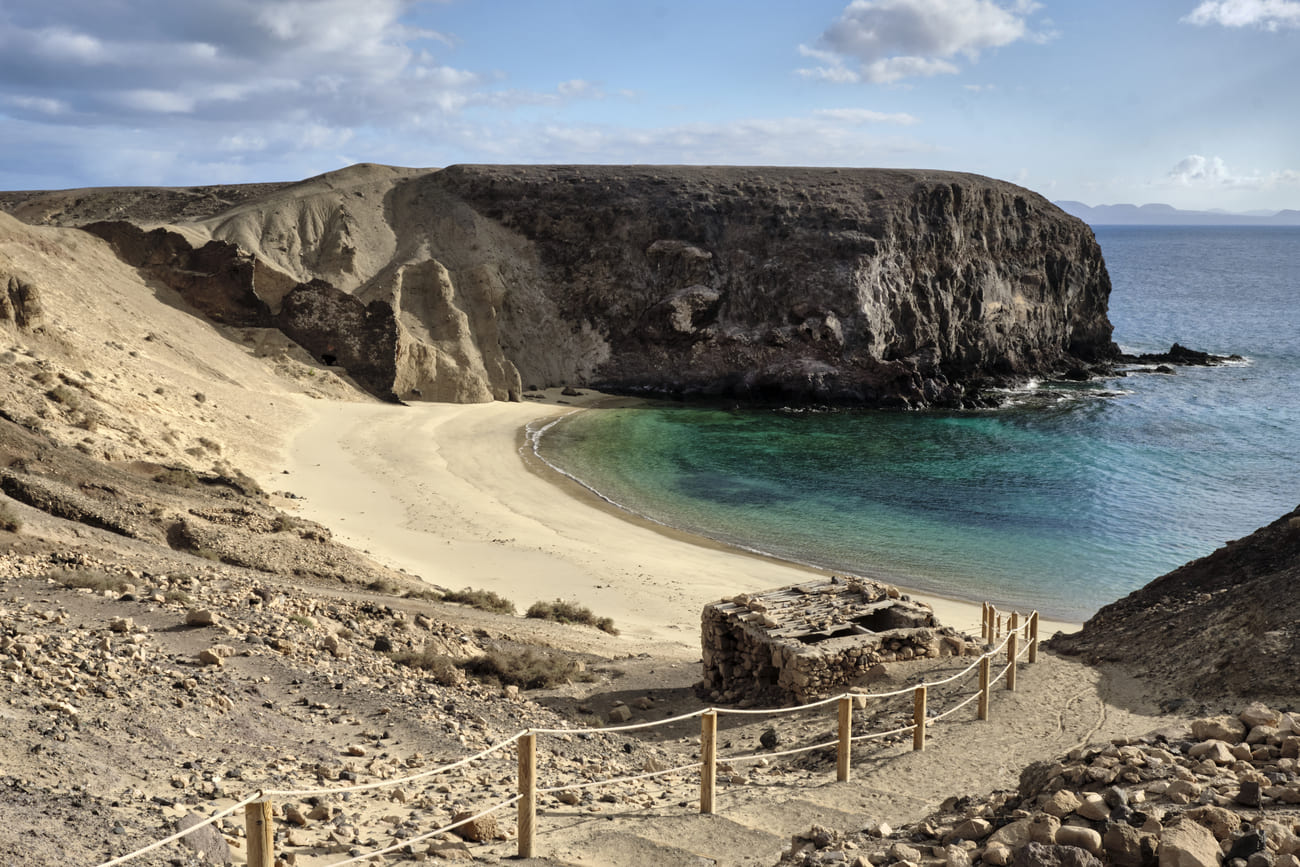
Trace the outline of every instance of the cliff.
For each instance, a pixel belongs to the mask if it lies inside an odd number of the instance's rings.
[[[383,397],[464,401],[518,398],[524,386],[574,384],[635,393],[894,406],[965,405],[980,401],[980,387],[1074,370],[1116,357],[1106,310],[1110,285],[1100,251],[1088,227],[1028,190],[979,176],[944,172],[850,169],[571,166],[455,166],[439,171],[361,165],[288,186],[264,185],[248,197],[229,187],[209,195],[201,188],[155,197],[130,193],[132,227],[168,222],[168,209],[183,204],[190,219],[165,232],[97,225],[119,254],[178,291],[198,310],[222,322],[279,327],[324,363],[342,365],[363,387]],[[127,193],[24,195],[14,209],[55,222],[66,212],[83,221]]]

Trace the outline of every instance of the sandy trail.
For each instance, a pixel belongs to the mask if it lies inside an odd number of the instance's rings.
[[[488,588],[513,600],[522,612],[534,601],[561,598],[579,601],[599,615],[612,617],[630,643],[653,642],[658,653],[687,656],[697,653],[699,615],[705,603],[738,593],[797,583],[823,573],[800,566],[756,556],[656,525],[614,508],[540,464],[523,446],[520,432],[528,423],[576,410],[553,400],[547,403],[427,404],[408,406],[302,400],[308,420],[288,442],[284,474],[267,474],[262,481],[271,489],[285,488],[303,499],[291,501],[304,516],[328,525],[339,537],[389,564],[447,588]],[[916,594],[935,606],[942,622],[964,627],[979,623],[978,606]],[[1045,635],[1062,625],[1044,623]]]

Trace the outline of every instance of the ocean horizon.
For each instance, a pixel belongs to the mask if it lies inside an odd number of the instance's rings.
[[[1164,351],[1173,343],[1219,354],[1240,354],[1243,362],[1209,368],[1178,368],[1172,376],[1135,366],[1125,375],[1086,383],[1038,382],[1006,395],[1004,405],[993,410],[927,411],[735,409],[693,404],[659,404],[578,412],[532,433],[537,456],[606,500],[639,516],[744,549],[838,572],[868,576],[944,597],[1041,611],[1044,616],[1077,622],[1155,578],[1271,521],[1297,504],[1294,459],[1300,440],[1300,402],[1292,386],[1300,372],[1300,336],[1293,324],[1300,259],[1300,227],[1095,227],[1112,280],[1110,312],[1116,342],[1127,352]]]

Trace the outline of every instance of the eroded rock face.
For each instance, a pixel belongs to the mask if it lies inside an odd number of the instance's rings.
[[[521,234],[535,246],[540,263],[541,291],[571,327],[589,322],[609,347],[609,359],[597,365],[591,384],[619,390],[876,404],[926,405],[963,403],[975,385],[990,378],[1036,375],[1116,355],[1106,311],[1110,284],[1092,231],[1028,190],[985,178],[958,173],[847,169],[454,166],[430,179],[486,217]]]

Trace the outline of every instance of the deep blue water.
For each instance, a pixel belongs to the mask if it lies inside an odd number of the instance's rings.
[[[1113,281],[1110,315],[1120,347],[1133,352],[1166,350],[1173,342],[1216,353],[1244,355],[1246,364],[1214,368],[1179,368],[1176,376],[1140,373],[1089,385],[1043,384],[996,410],[953,412],[847,411],[803,414],[674,406],[597,410],[576,414],[549,428],[537,441],[540,456],[617,504],[661,522],[746,548],[828,568],[881,577],[939,595],[1040,609],[1045,615],[1077,621],[1152,579],[1272,520],[1300,503],[1300,242],[1298,228],[1100,227],[1096,230]]]

